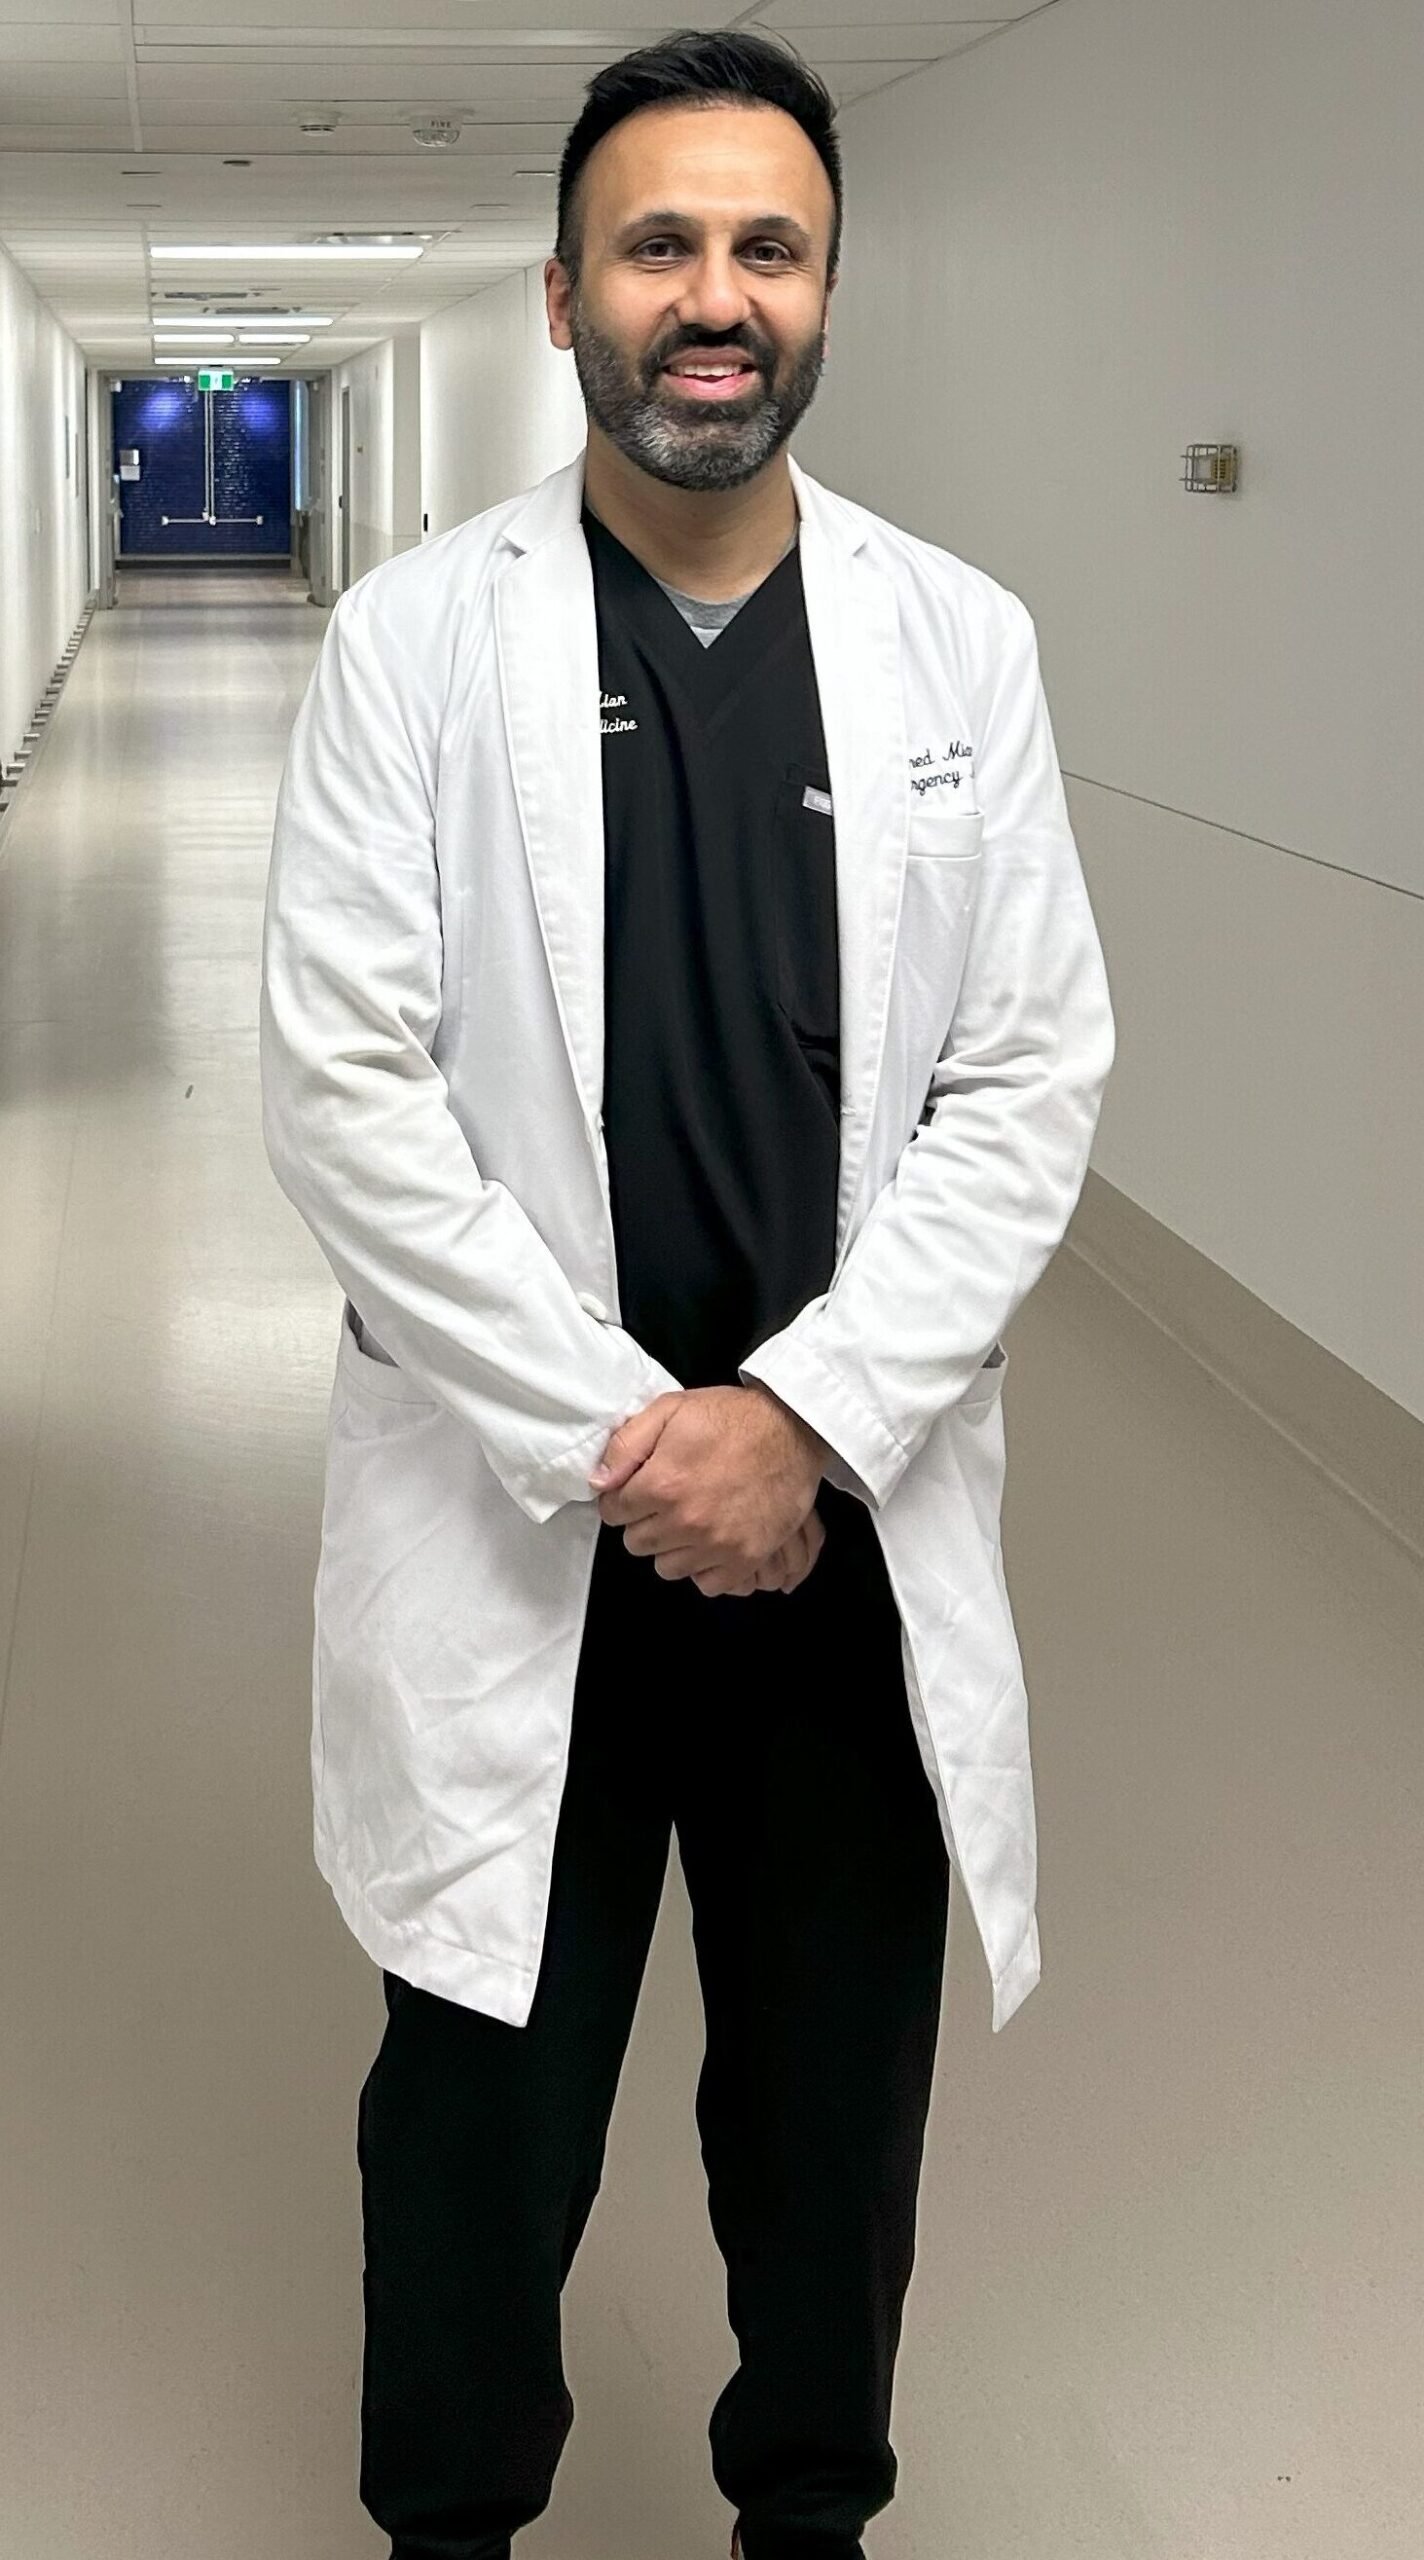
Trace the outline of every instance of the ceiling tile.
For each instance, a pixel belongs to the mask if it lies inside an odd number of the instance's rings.
[[[855,20],[842,25],[810,24],[795,27],[793,40],[798,50],[820,67],[836,62],[877,62],[892,71],[895,64],[934,60],[973,43],[998,30],[1000,21],[967,22],[951,26],[896,22],[883,26],[865,20],[864,0],[860,0]]]
[[[28,23],[53,28],[56,24],[101,26],[115,28],[119,15],[114,0],[0,0],[0,26],[8,30],[15,25]]]
[[[574,37],[611,30],[612,50],[623,51],[676,23],[713,29],[732,14],[722,0],[675,0],[671,16],[667,0],[554,0],[553,7],[534,0],[495,0],[476,19],[469,0],[409,0],[408,14],[419,29],[457,28],[467,33],[487,17],[490,32],[567,32]],[[259,25],[271,10],[271,0],[245,10],[230,0],[163,0],[147,6],[138,0],[135,34],[147,41],[178,27]],[[401,0],[298,0],[294,13],[300,26],[399,27],[403,13]]]
[[[773,0],[757,23],[790,31],[817,26],[851,26],[873,35],[876,19],[864,0]],[[919,23],[932,39],[968,25],[977,34],[1032,13],[1044,0],[999,0],[987,11],[980,7],[927,6],[918,11],[894,10],[896,22]],[[932,41],[928,51],[936,53],[939,45]]]
[[[6,66],[6,84],[16,63],[85,63],[122,58],[118,28],[59,24],[7,24],[0,14],[0,53]]]
[[[82,63],[60,64],[30,61],[7,64],[4,69],[3,111],[10,121],[28,114],[44,101],[68,108],[71,115],[84,115],[90,100],[126,97],[124,70],[120,61],[93,60]]]

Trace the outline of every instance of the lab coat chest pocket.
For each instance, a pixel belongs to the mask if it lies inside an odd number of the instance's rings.
[[[905,1063],[907,1090],[917,1110],[950,1028],[962,981],[982,865],[983,816],[977,813],[946,813],[940,804],[916,804],[911,812],[897,943],[892,1009],[892,1039]]]

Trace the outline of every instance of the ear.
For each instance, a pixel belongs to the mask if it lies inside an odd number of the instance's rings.
[[[551,342],[557,349],[570,351],[574,343],[568,317],[574,287],[560,259],[550,257],[544,268],[547,317]]]

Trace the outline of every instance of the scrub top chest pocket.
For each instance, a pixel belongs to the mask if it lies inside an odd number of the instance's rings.
[[[777,792],[773,852],[775,988],[777,1003],[801,1040],[818,1043],[838,1041],[840,1008],[835,828],[827,776],[799,763],[788,768]]]

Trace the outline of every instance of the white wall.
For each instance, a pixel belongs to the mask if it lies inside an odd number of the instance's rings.
[[[414,327],[379,344],[331,373],[330,437],[334,583],[339,577],[339,518],[334,501],[341,490],[341,393],[347,387],[351,394],[351,488],[346,492],[351,514],[351,577],[353,581],[381,562],[419,543],[421,536],[420,465],[420,334]]]
[[[1415,1],[1239,0],[1067,0],[1004,35],[847,111],[847,269],[834,306],[830,371],[796,449],[817,475],[987,569],[1033,612],[1070,804],[1110,971],[1120,1038],[1092,1160],[1109,1181],[1410,1411],[1424,1417],[1424,1176],[1418,1124],[1424,1083],[1424,729],[1418,693],[1424,634],[1415,435],[1424,400],[1416,289],[1424,263],[1416,142],[1424,102]],[[425,503],[435,532],[529,484],[577,450],[584,427],[570,360],[548,348],[538,269],[447,311],[422,332]],[[1181,449],[1198,438],[1240,442],[1244,485],[1236,499],[1189,497],[1180,485]]]
[[[83,608],[88,589],[86,547],[86,393],[83,361],[77,349],[6,254],[0,248],[0,761],[12,763],[34,709]]]
[[[584,442],[585,419],[572,356],[552,349],[547,335],[541,268],[530,268],[439,314],[423,328],[421,404],[423,505],[433,535],[537,482],[573,457]]]
[[[1418,154],[1424,95],[1416,0],[1196,0],[1066,0],[1012,32],[852,110],[845,119],[850,220],[826,386],[797,449],[809,468],[986,568],[1022,595],[1036,619],[1060,757],[1114,990],[1121,1037],[1093,1158],[1102,1175],[1413,1412],[1424,1416],[1424,1155],[1418,1131],[1424,1082],[1424,718],[1418,423],[1424,402],[1417,294],[1424,258]],[[1179,484],[1181,448],[1196,438],[1240,441],[1243,489],[1235,499],[1190,498]]]

